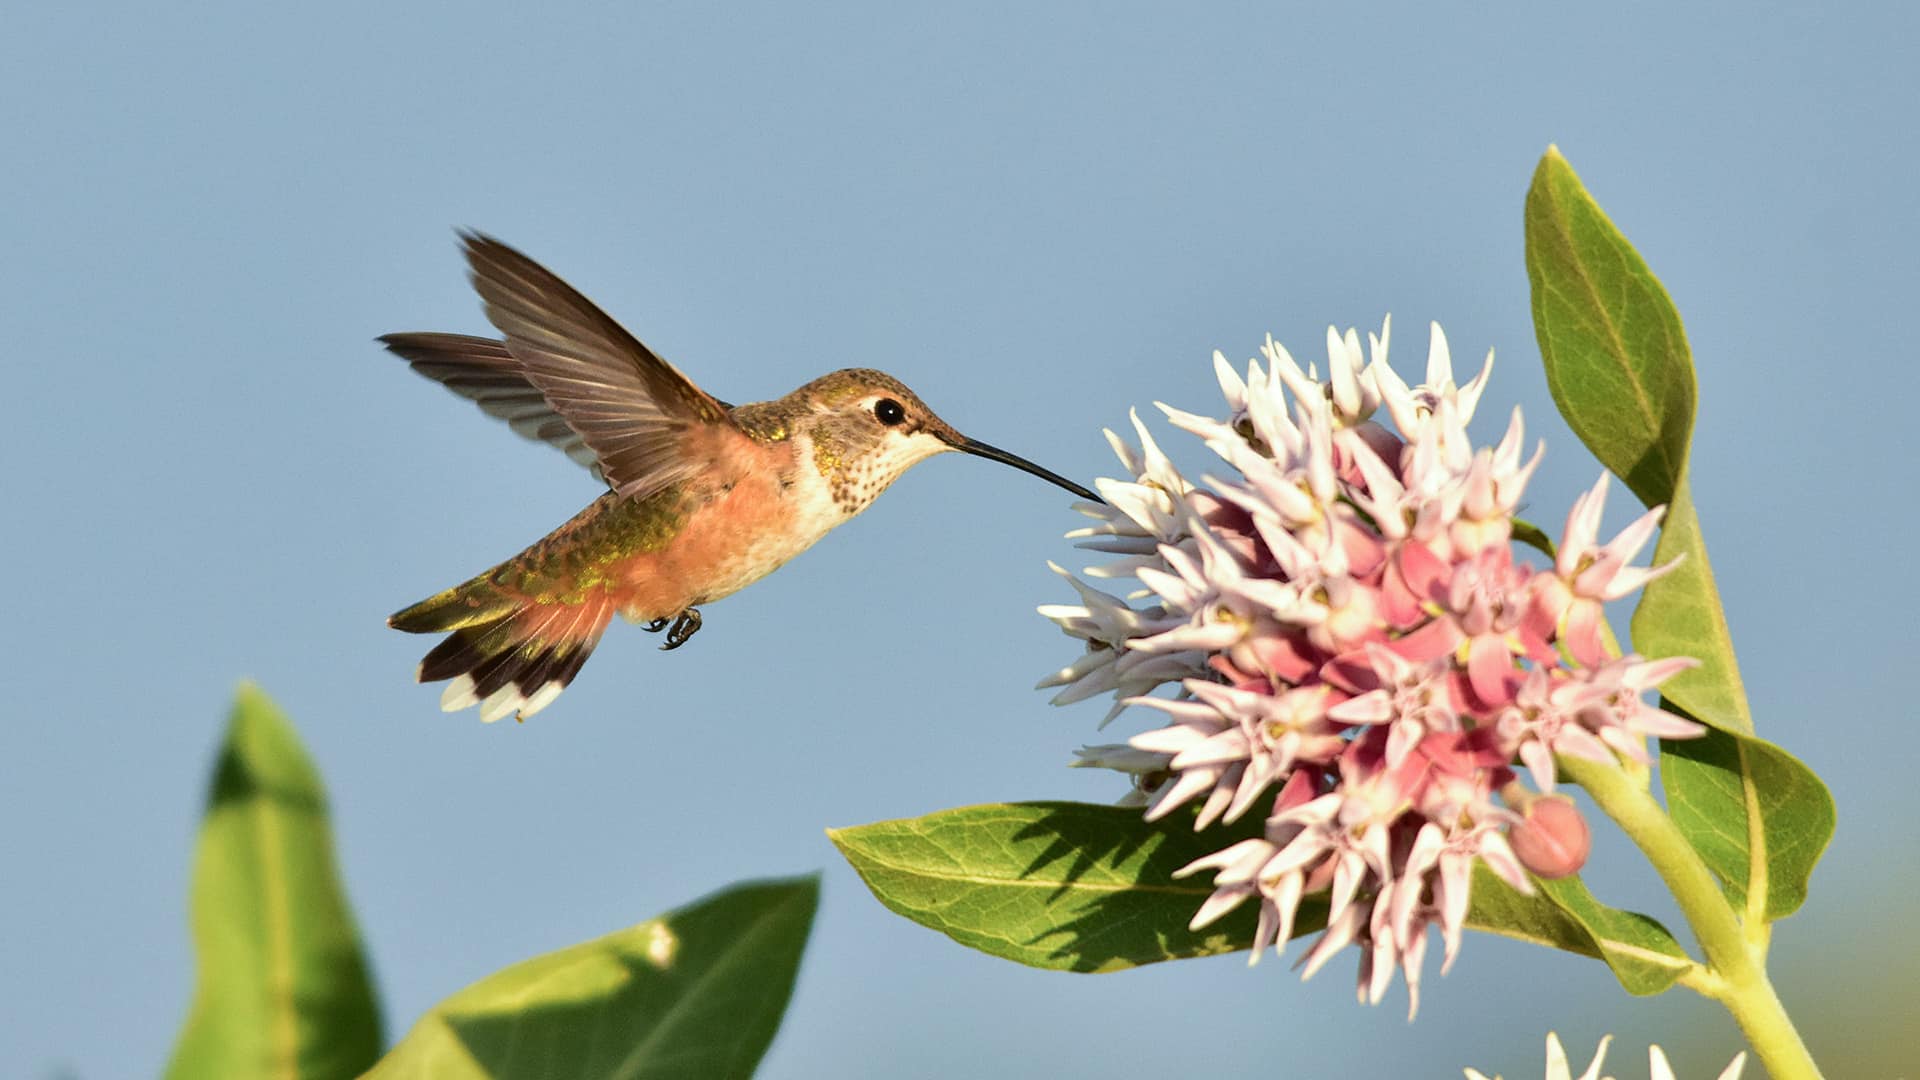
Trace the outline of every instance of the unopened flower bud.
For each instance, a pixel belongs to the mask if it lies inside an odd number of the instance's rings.
[[[1554,879],[1577,873],[1587,860],[1591,843],[1589,828],[1578,808],[1568,799],[1558,796],[1537,796],[1529,799],[1523,807],[1516,807],[1523,819],[1509,830],[1508,841],[1519,861],[1530,871],[1541,878]]]

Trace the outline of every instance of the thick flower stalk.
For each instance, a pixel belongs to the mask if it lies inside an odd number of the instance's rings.
[[[1602,608],[1667,570],[1629,565],[1657,528],[1661,511],[1648,512],[1605,546],[1597,543],[1606,477],[1574,505],[1556,561],[1537,568],[1515,552],[1512,517],[1543,451],[1527,456],[1518,408],[1498,444],[1476,448],[1467,432],[1490,375],[1493,357],[1467,385],[1455,384],[1445,337],[1433,326],[1425,382],[1409,386],[1387,365],[1388,325],[1363,354],[1357,333],[1328,331],[1328,377],[1300,366],[1270,338],[1244,379],[1216,353],[1215,365],[1228,410],[1221,420],[1160,406],[1174,425],[1202,439],[1229,469],[1192,484],[1173,465],[1136,414],[1137,449],[1108,432],[1127,477],[1098,481],[1108,505],[1081,504],[1096,524],[1068,535],[1118,559],[1068,578],[1080,602],[1040,608],[1087,651],[1042,682],[1062,704],[1111,693],[1110,720],[1133,704],[1164,714],[1167,723],[1121,743],[1084,748],[1077,763],[1127,772],[1150,821],[1193,806],[1196,830],[1257,815],[1263,830],[1184,867],[1182,875],[1212,872],[1214,890],[1192,919],[1197,930],[1251,899],[1260,906],[1252,956],[1286,946],[1303,897],[1328,894],[1328,926],[1301,959],[1309,976],[1349,944],[1360,948],[1360,998],[1376,1003],[1401,970],[1415,1010],[1429,927],[1439,929],[1446,970],[1459,952],[1476,860],[1519,891],[1532,892],[1528,871],[1550,877],[1576,872],[1587,854],[1587,828],[1571,802],[1555,795],[1555,756],[1647,762],[1646,738],[1697,736],[1700,726],[1647,705],[1641,696],[1693,661],[1608,656],[1601,643]],[[1128,577],[1141,587],[1116,595],[1091,583]]]

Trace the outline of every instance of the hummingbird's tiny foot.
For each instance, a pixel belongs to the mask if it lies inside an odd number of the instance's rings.
[[[699,630],[702,623],[702,616],[698,609],[689,607],[672,620],[672,627],[668,630],[665,642],[661,647],[661,651],[669,651],[677,648],[684,644]]]
[[[673,620],[669,618],[661,617],[650,621],[644,625],[643,629],[648,632],[658,632],[667,628]]]

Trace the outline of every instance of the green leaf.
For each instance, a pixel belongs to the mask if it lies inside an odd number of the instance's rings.
[[[1208,873],[1177,881],[1170,874],[1187,863],[1257,832],[1258,826],[1193,832],[1189,814],[1175,822],[1145,823],[1137,809],[1070,803],[1021,803],[969,807],[829,832],[830,836],[876,896],[889,909],[980,951],[1040,968],[1092,972],[1109,971],[1154,962],[1246,950],[1252,941],[1257,909],[1249,902],[1198,934],[1185,927],[1211,890]],[[1560,883],[1554,895],[1522,896],[1483,868],[1477,868],[1468,926],[1606,960],[1635,994],[1662,991],[1692,963],[1671,936],[1649,917],[1602,907],[1577,883]],[[1325,898],[1308,897],[1295,924],[1296,937],[1325,927]]]
[[[981,951],[1035,967],[1086,972],[1112,971],[1165,960],[1211,955],[1247,948],[1258,911],[1248,903],[1200,932],[1188,931],[1187,923],[1212,890],[1206,874],[1176,881],[1170,875],[1185,864],[1251,834],[1247,829],[1192,831],[1190,814],[1148,824],[1137,809],[1066,802],[1039,802],[977,806],[829,831],[829,836],[876,896],[888,909]],[[1325,907],[1304,905],[1296,934],[1324,927]]]
[[[1662,775],[1670,814],[1751,926],[1783,917],[1801,906],[1813,867],[1829,841],[1834,823],[1833,801],[1818,777],[1785,751],[1753,736],[1753,722],[1688,482],[1687,460],[1695,400],[1693,365],[1677,311],[1644,262],[1596,204],[1557,150],[1549,149],[1536,172],[1526,205],[1527,259],[1536,328],[1553,396],[1570,425],[1608,468],[1622,477],[1645,504],[1669,507],[1653,559],[1657,565],[1680,559],[1676,568],[1647,586],[1632,619],[1633,646],[1645,656],[1693,656],[1703,663],[1661,686],[1666,707],[1710,726],[1706,738],[1663,742]]]
[[[240,688],[215,772],[195,856],[191,904],[198,973],[195,998],[166,1075],[173,1078],[309,1080],[357,1076],[378,1057],[381,1040],[380,1017],[366,962],[336,867],[322,783],[288,720],[258,688]]]
[[[1674,677],[1661,689],[1667,697],[1704,722],[1726,730],[1751,733],[1752,719],[1687,481],[1687,463],[1696,396],[1693,362],[1678,312],[1651,270],[1592,198],[1558,150],[1550,147],[1538,166],[1526,199],[1526,256],[1535,325],[1550,390],[1567,423],[1608,469],[1622,478],[1645,505],[1669,507],[1653,560],[1658,564],[1684,557],[1677,569],[1646,587],[1632,624],[1634,648],[1647,656],[1690,655],[1703,665]]]
[[[1702,739],[1663,740],[1661,772],[1669,816],[1717,877],[1735,909],[1744,908],[1748,926],[1789,916],[1803,904],[1811,872],[1832,837],[1836,812],[1830,793],[1815,773],[1783,749],[1758,738],[1711,729]]]
[[[508,967],[453,995],[425,1015],[368,1076],[374,1078],[429,1076],[451,1080],[504,1080],[511,1077],[566,1077],[570,1080],[750,1077],[780,1025],[817,905],[818,876],[739,884],[648,922]]]
[[[1525,244],[1534,320],[1551,394],[1568,424],[1597,457],[1649,505],[1669,502],[1686,458],[1694,414],[1695,392],[1691,358],[1677,312],[1648,267],[1590,196],[1558,150],[1550,147],[1538,166],[1526,199]]]
[[[1682,559],[1672,571],[1646,585],[1631,621],[1631,635],[1635,650],[1648,657],[1688,655],[1701,661],[1701,667],[1679,673],[1661,686],[1662,696],[1694,718],[1721,730],[1751,736],[1753,721],[1687,481],[1681,477],[1666,516],[1654,554],[1655,565]]]
[[[1522,895],[1482,865],[1476,864],[1469,924],[1478,929],[1541,944],[1606,961],[1624,988],[1636,996],[1662,993],[1695,964],[1671,933],[1653,917],[1600,904],[1577,875],[1551,881],[1535,879],[1535,896]]]

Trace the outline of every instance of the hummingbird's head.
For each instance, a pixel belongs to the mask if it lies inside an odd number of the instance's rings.
[[[1003,462],[1047,480],[1083,498],[1100,501],[1094,493],[1020,457],[965,436],[941,419],[913,392],[888,374],[870,369],[847,369],[829,374],[799,389],[793,396],[806,410],[794,425],[810,434],[814,462],[828,482],[835,500],[849,516],[860,512],[908,468],[939,453],[958,451]]]

